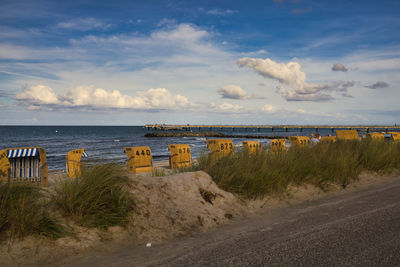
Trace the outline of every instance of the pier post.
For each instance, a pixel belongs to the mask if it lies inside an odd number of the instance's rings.
[[[335,129],[336,128],[331,128],[331,132],[334,133]]]
[[[317,134],[319,129],[317,128],[316,128],[316,132]]]
[[[262,128],[257,128],[258,132],[260,132],[260,129]]]
[[[288,128],[285,128],[285,132],[288,132]]]
[[[271,128],[272,132],[274,132],[274,128]]]
[[[303,132],[303,128],[301,126],[300,131],[301,132]]]

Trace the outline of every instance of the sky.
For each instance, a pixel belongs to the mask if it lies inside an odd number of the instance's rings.
[[[143,125],[148,123],[185,124],[285,124],[364,125],[378,124],[389,125],[400,124],[400,1],[291,0],[235,1],[170,0],[94,1],[90,0],[78,1],[0,0],[0,99],[1,125]]]

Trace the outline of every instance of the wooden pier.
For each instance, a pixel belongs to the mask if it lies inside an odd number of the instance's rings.
[[[329,129],[333,132],[337,129],[341,129],[350,130],[354,129],[356,130],[368,132],[379,131],[383,131],[387,132],[392,129],[400,130],[400,126],[396,125],[195,125],[189,124],[183,125],[161,124],[147,124],[144,126],[147,130],[162,131],[189,131],[193,129],[215,131],[228,129],[232,129],[232,131],[239,129],[246,131],[250,129],[257,129],[257,131],[261,131],[261,129],[269,129],[273,132],[279,129],[283,129],[287,132],[291,129],[295,129],[301,132],[305,129],[315,129],[316,133],[320,129]]]

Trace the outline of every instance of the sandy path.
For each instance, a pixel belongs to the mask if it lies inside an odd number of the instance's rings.
[[[355,190],[343,191],[337,194],[327,195],[317,200],[289,206],[281,209],[276,209],[266,214],[235,222],[230,225],[216,229],[205,233],[179,239],[150,247],[140,246],[133,246],[129,244],[111,249],[104,255],[97,253],[65,262],[65,266],[149,266],[202,266],[206,265],[231,266],[257,266],[261,265],[288,266],[333,266],[365,266],[376,265],[395,266],[400,264],[400,257],[399,253],[400,245],[400,176],[396,179]]]

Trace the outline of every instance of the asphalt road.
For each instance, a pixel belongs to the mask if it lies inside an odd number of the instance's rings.
[[[183,238],[150,247],[127,245],[113,249],[104,254],[98,252],[84,257],[76,258],[67,264],[74,266],[212,266],[363,266],[400,266],[400,178],[385,183],[355,191],[326,197],[316,201],[308,202],[274,211],[264,215],[235,222],[233,224],[191,237]]]

